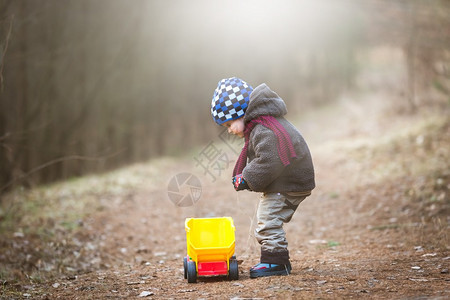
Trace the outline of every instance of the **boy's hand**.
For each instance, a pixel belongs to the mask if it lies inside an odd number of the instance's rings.
[[[234,176],[232,179],[232,183],[236,191],[245,190],[245,189],[249,189],[249,187],[247,183],[242,176],[242,174],[241,174]]]

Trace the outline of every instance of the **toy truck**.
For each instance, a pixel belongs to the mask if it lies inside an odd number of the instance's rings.
[[[237,280],[239,276],[238,271],[238,263],[234,255],[235,249],[235,226],[231,217],[223,217],[219,218],[187,218],[185,222],[187,251],[187,255],[184,259],[184,278],[190,283],[196,283],[198,276],[226,276],[230,280]]]

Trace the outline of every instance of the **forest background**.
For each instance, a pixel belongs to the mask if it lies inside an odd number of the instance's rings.
[[[176,1],[70,0],[20,1],[0,0],[0,195],[16,186],[30,186],[107,170],[165,155],[179,155],[218,136],[220,129],[211,119],[209,107],[214,88],[219,80],[226,77],[239,76],[254,86],[264,82],[284,98],[292,114],[307,111],[337,100],[345,93],[370,91],[381,86],[367,82],[361,83],[361,74],[375,54],[382,69],[384,56],[397,57],[404,78],[399,83],[384,77],[382,89],[398,96],[392,108],[399,113],[413,113],[425,106],[448,103],[450,95],[450,6],[448,1],[439,0],[391,1],[374,0],[366,1]]]

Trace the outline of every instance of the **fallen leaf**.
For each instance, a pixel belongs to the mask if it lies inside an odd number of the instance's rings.
[[[149,291],[144,291],[140,293],[139,296],[140,297],[147,297],[153,295],[154,295],[154,293]]]
[[[415,245],[414,250],[416,250],[416,252],[423,252],[424,250],[422,246],[416,246]]]
[[[313,240],[310,240],[309,243],[312,244],[327,244],[327,241],[326,240],[322,240],[317,239]]]
[[[424,278],[407,278],[410,280],[416,282],[427,282],[430,281]]]
[[[183,290],[178,290],[179,293],[182,293],[193,292],[196,290],[194,289],[181,289]]]
[[[437,256],[437,253],[426,253],[428,254],[423,254],[422,257],[433,257]]]

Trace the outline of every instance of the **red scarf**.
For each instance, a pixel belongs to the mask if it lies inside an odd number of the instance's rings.
[[[278,154],[282,163],[286,168],[290,163],[290,158],[297,158],[292,141],[288,133],[285,128],[281,125],[275,117],[271,116],[261,116],[257,118],[250,121],[246,126],[244,132],[245,143],[234,168],[233,173],[233,177],[237,175],[241,174],[247,163],[247,153],[249,144],[249,140],[250,134],[256,124],[260,124],[268,128],[273,131],[277,138],[277,146]]]

